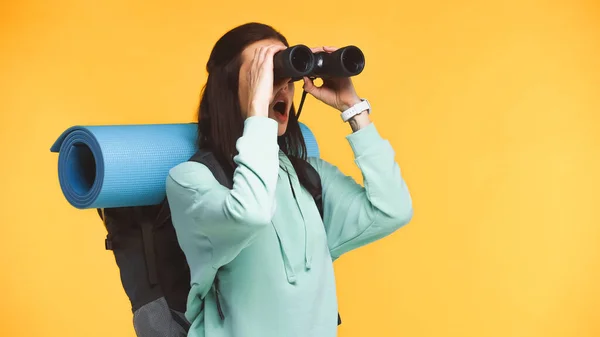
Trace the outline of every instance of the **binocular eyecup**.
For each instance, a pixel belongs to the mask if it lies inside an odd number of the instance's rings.
[[[274,76],[276,79],[285,78],[291,78],[294,80],[298,80],[305,76],[311,78],[351,77],[359,74],[363,71],[365,64],[365,59],[361,50],[355,46],[347,46],[339,49],[332,53],[324,52],[313,53],[309,47],[300,44],[292,46],[275,54],[273,59],[274,65]]]

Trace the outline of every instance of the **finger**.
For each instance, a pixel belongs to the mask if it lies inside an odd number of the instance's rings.
[[[339,49],[339,48],[331,46],[325,46],[324,45],[323,50],[330,53],[331,52],[333,52]]]
[[[260,48],[255,48],[254,53],[253,59],[257,59],[258,56],[260,52]]]
[[[260,48],[256,48],[254,51],[254,53],[250,66],[249,70],[254,68],[256,66],[258,59],[260,50],[258,49]]]
[[[283,45],[270,45],[267,50],[266,59],[269,59],[267,60],[272,61],[273,58],[276,53],[283,50],[287,49],[287,47]]]
[[[311,48],[311,50],[313,53],[322,52],[324,51],[324,47],[322,46],[318,46],[320,47],[315,47]]]
[[[264,46],[263,55],[260,61],[260,66],[265,66],[269,68],[273,68],[273,58],[276,53],[287,48],[286,46],[278,45],[270,45],[265,47]]]
[[[258,64],[259,52],[258,48],[254,50],[254,55],[251,61],[249,66],[246,69],[246,79],[249,83],[253,83],[253,77],[259,66]]]
[[[303,89],[307,92],[314,95],[315,94],[319,91],[319,88],[315,86],[313,80],[307,77],[303,77],[304,82]]]
[[[307,77],[303,77],[305,85],[304,83],[303,89],[308,93],[319,100],[322,100],[324,92],[323,87],[319,87],[314,84],[313,80]]]
[[[259,47],[259,52],[257,61],[257,65],[259,66],[263,64],[267,54],[268,48],[264,47]]]
[[[273,48],[275,51],[275,53],[279,51],[287,49],[288,47],[284,45],[276,44],[277,45],[272,45],[271,48]]]

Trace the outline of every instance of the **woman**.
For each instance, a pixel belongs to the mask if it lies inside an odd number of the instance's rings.
[[[215,45],[207,64],[208,77],[199,109],[200,146],[212,151],[233,179],[233,188],[229,189],[218,183],[206,166],[195,162],[183,163],[172,169],[167,180],[167,194],[177,235],[191,270],[191,289],[186,316],[191,323],[189,336],[334,337],[337,331],[337,304],[333,261],[345,253],[386,236],[408,223],[412,216],[411,198],[394,158],[395,154],[389,143],[382,139],[369,119],[369,111],[363,111],[348,121],[353,132],[347,137],[364,177],[366,189],[332,165],[318,158],[306,159],[319,173],[323,188],[323,221],[311,195],[300,183],[306,179],[304,171],[297,168],[304,155],[305,146],[292,104],[294,85],[289,79],[273,81],[273,55],[289,46],[286,39],[269,26],[251,22],[229,31]],[[331,79],[318,88],[310,79],[304,78],[304,90],[341,113],[360,101],[349,78]],[[336,48],[316,48],[312,51],[332,52]]]

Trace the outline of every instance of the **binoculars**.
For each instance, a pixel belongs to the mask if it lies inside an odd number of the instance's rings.
[[[298,80],[305,76],[311,78],[351,77],[360,74],[364,68],[365,64],[365,59],[361,50],[355,46],[347,46],[339,49],[332,53],[324,52],[313,53],[311,49],[302,44],[292,46],[275,54],[273,59],[274,67],[274,78],[291,78],[294,80]]]

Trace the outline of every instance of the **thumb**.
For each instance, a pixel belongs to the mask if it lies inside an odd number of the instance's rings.
[[[319,91],[320,88],[316,87],[311,79],[307,77],[303,77],[304,82],[303,89],[307,92],[313,95],[316,95]]]

